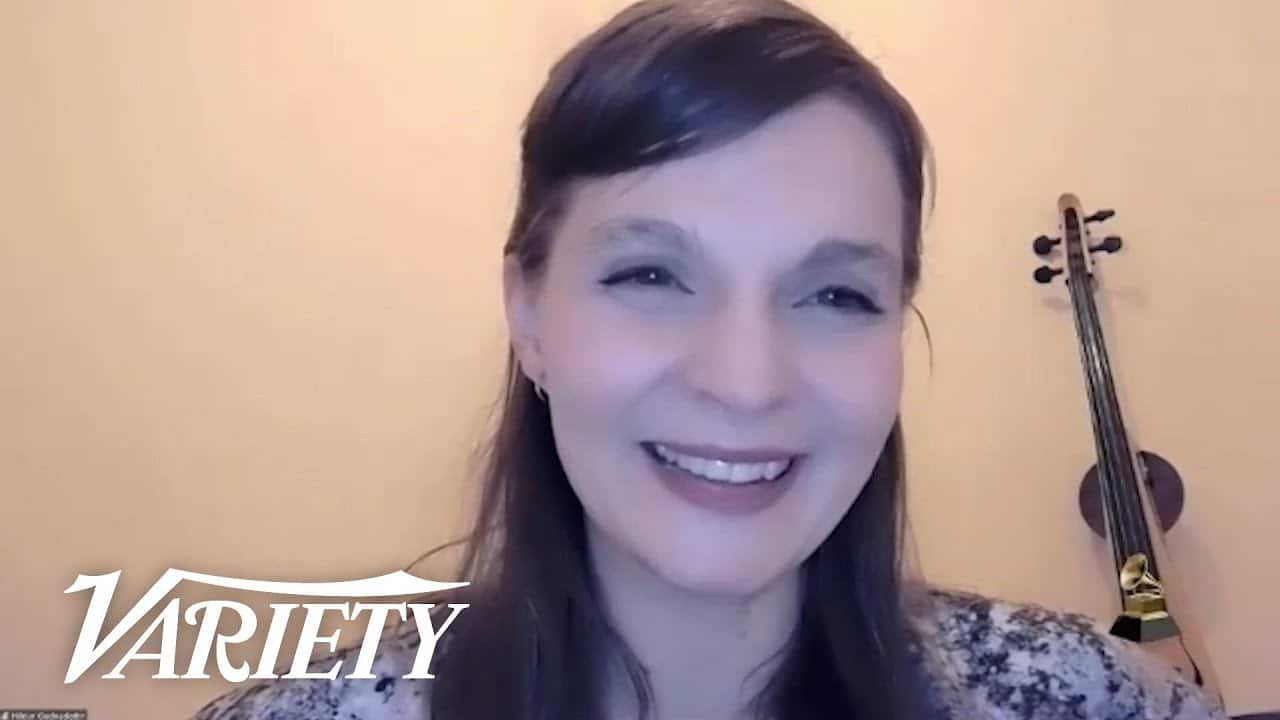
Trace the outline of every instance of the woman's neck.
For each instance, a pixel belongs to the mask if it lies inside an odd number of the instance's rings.
[[[799,572],[787,573],[753,595],[730,597],[694,593],[671,585],[628,552],[617,546],[588,521],[590,558],[607,618],[648,672],[653,693],[651,718],[658,720],[736,720],[747,717],[748,704],[769,680],[781,658],[780,652],[798,621],[801,591]],[[610,703],[620,717],[635,717],[634,692],[619,672],[611,678]]]

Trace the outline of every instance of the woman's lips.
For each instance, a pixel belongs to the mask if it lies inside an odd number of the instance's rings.
[[[732,516],[743,516],[759,513],[778,502],[794,483],[796,466],[800,460],[793,455],[780,455],[776,453],[766,456],[772,461],[778,458],[793,458],[784,472],[776,479],[737,483],[713,480],[699,476],[668,462],[658,455],[652,447],[643,447],[659,482],[676,497],[691,505],[723,515]],[[762,457],[759,453],[748,457]],[[753,459],[752,463],[761,462]]]
[[[799,453],[781,449],[769,448],[731,449],[707,444],[693,445],[659,440],[648,443],[649,445],[658,444],[684,455],[693,456],[710,460],[719,460],[732,463],[764,463],[776,461],[786,461],[796,458]]]

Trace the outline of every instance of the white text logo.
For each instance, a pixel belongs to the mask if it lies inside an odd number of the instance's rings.
[[[345,621],[353,621],[368,612],[368,622],[359,651],[346,678],[370,680],[378,644],[389,615],[396,614],[402,622],[412,617],[421,640],[412,669],[403,678],[433,678],[428,669],[437,643],[466,604],[448,604],[451,611],[438,629],[433,627],[430,611],[434,604],[361,602],[347,603],[274,603],[261,658],[252,672],[248,662],[233,666],[227,655],[227,646],[250,639],[258,629],[257,619],[250,607],[240,602],[213,600],[192,603],[183,614],[178,597],[169,601],[105,679],[123,679],[122,669],[133,660],[158,660],[157,679],[205,679],[209,657],[216,652],[217,671],[227,680],[337,678],[344,661],[322,672],[307,672],[315,645],[323,644],[336,651],[338,634],[319,635],[325,611],[339,612]],[[292,596],[369,598],[419,595],[466,586],[466,582],[449,583],[430,581],[400,571],[377,577],[339,582],[305,583],[249,580],[168,569],[107,635],[102,636],[106,616],[121,571],[95,576],[80,575],[64,593],[94,591],[63,683],[70,684],[79,678],[183,580],[217,587]],[[273,673],[291,614],[300,607],[306,609],[301,632],[289,671],[281,676]],[[182,674],[177,674],[177,636],[182,621],[198,628],[193,653]],[[239,629],[223,636],[216,631],[223,612],[233,612],[239,616]],[[142,648],[159,631],[160,652],[142,652]]]

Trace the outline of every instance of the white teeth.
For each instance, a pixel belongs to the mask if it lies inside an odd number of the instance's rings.
[[[713,477],[713,463],[705,459],[688,456],[684,456],[674,460],[677,464],[695,474],[701,475],[709,477]]]
[[[660,444],[652,445],[661,458],[693,474],[715,481],[733,484],[740,484],[757,481],[763,479],[771,481],[782,475],[791,466],[792,458],[764,463],[733,463],[715,459],[709,459],[678,453]]]

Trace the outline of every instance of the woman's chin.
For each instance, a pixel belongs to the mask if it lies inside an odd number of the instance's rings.
[[[691,594],[740,598],[756,595],[776,581],[780,575],[786,572],[786,568],[766,567],[759,565],[738,565],[723,562],[724,556],[720,555],[719,562],[673,562],[673,558],[665,558],[655,570],[667,583],[680,590]]]

